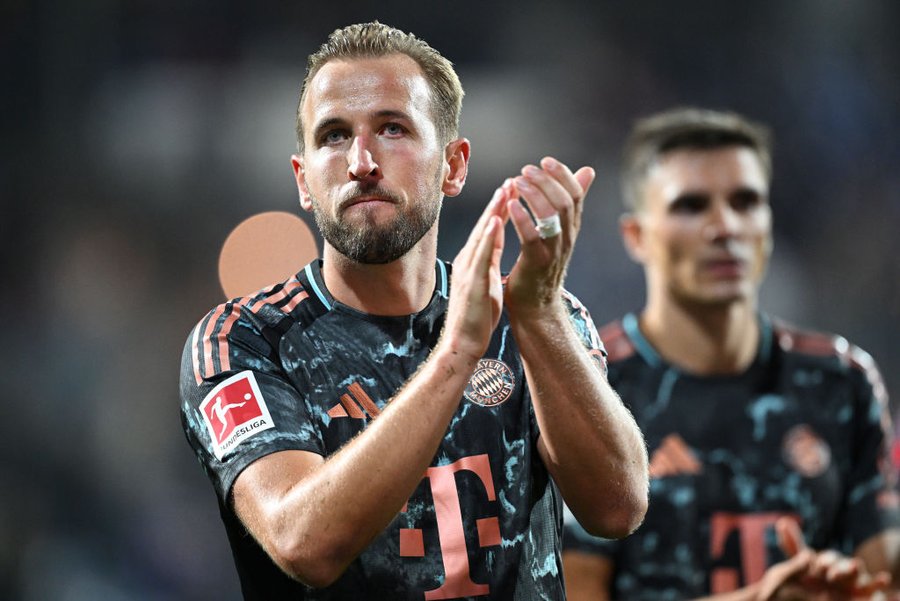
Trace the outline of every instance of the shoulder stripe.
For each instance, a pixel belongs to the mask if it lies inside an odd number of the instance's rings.
[[[773,321],[774,332],[781,347],[785,350],[809,355],[825,357],[829,356],[842,357],[847,353],[849,346],[847,340],[840,336],[810,331],[801,330],[795,326],[781,320]]]
[[[220,317],[224,315],[227,304],[223,304],[213,310],[207,321],[207,325],[205,329],[202,342],[204,359],[205,375],[213,374],[214,370],[213,346],[212,339],[216,324]]]
[[[199,385],[204,377],[208,377],[220,371],[226,372],[231,370],[229,336],[243,309],[247,308],[254,313],[267,304],[288,315],[304,300],[309,296],[301,282],[295,278],[282,285],[273,286],[262,291],[256,297],[245,297],[224,303],[213,310],[195,327],[192,340],[192,360],[195,379]]]
[[[220,366],[222,371],[228,371],[231,369],[230,362],[230,351],[227,337],[234,323],[238,319],[242,307],[246,305],[250,299],[244,298],[233,304],[228,315],[223,322],[221,327],[217,335]]]
[[[262,296],[251,306],[251,311],[255,312],[265,304],[269,304],[275,306],[286,298],[290,297],[293,292],[302,291],[304,286],[295,278],[285,283],[278,291],[268,296]]]
[[[289,314],[305,299],[309,298],[309,294],[301,286],[301,290],[292,297],[281,309],[284,313]]]
[[[801,330],[789,323],[780,320],[775,323],[775,332],[778,342],[782,349],[808,355],[823,357],[834,357],[844,364],[863,373],[872,387],[874,395],[882,405],[888,406],[888,394],[879,370],[873,358],[864,350],[851,343],[845,338],[839,335],[821,333]]]

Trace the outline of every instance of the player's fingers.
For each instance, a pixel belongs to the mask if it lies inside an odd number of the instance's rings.
[[[883,571],[871,576],[867,574],[861,574],[852,589],[852,594],[854,598],[860,597],[867,598],[881,591],[885,591],[891,582],[891,577],[889,573]]]
[[[799,525],[795,519],[788,517],[781,517],[776,521],[775,526],[776,533],[779,545],[783,553],[788,557],[794,556],[807,547],[806,543]]]
[[[568,166],[554,158],[549,156],[543,158],[540,163],[542,168],[559,183],[576,204],[580,203],[586,196],[589,188],[595,177],[595,173],[593,169],[586,166],[581,168],[573,174]]]
[[[535,228],[531,217],[518,200],[512,200],[507,203],[507,207],[510,219],[519,238],[523,251],[529,245],[541,240],[538,232]]]
[[[810,577],[821,580],[825,580],[830,570],[837,567],[843,556],[832,550],[826,550],[816,553],[816,554],[810,565],[809,573]]]
[[[504,200],[507,194],[506,189],[502,186],[496,189],[491,199],[483,211],[475,225],[472,229],[463,248],[457,256],[454,262],[459,263],[459,267],[464,267],[470,263],[475,248],[484,235],[491,218],[498,215],[501,211],[505,214],[505,204]]]
[[[860,575],[860,565],[859,560],[842,557],[827,566],[824,577],[826,582],[843,589],[848,589],[853,587],[856,583]]]
[[[535,219],[544,219],[556,214],[563,216],[568,212],[570,207],[566,206],[565,197],[567,196],[563,187],[542,170],[532,165],[526,165],[522,170],[522,174],[515,178],[516,188],[527,203]]]
[[[577,232],[581,230],[581,220],[583,212],[584,201],[590,188],[596,177],[596,173],[593,168],[585,166],[579,169],[574,175],[575,178],[582,190],[580,201],[576,203],[577,207],[574,224]]]
[[[588,166],[583,166],[573,175],[582,189],[582,200],[587,196],[588,192],[596,177],[596,173],[594,169]]]
[[[797,576],[802,572],[808,569],[813,553],[807,549],[803,549],[788,559],[769,568],[760,583],[760,590],[758,596],[759,601],[768,601],[773,598],[776,592],[791,579]]]
[[[495,215],[491,215],[488,220],[483,231],[483,234],[476,247],[472,263],[477,277],[487,277],[492,266],[496,248],[498,244],[502,245],[502,240],[498,238],[502,235],[502,223],[500,218]]]

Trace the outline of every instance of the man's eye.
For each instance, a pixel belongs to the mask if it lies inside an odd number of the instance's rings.
[[[381,129],[385,134],[390,136],[394,136],[404,134],[405,130],[401,125],[394,123],[388,123]]]
[[[346,139],[346,136],[344,132],[339,130],[332,130],[324,135],[322,139],[325,144],[329,145],[339,143]]]
[[[688,214],[694,214],[699,213],[705,210],[708,204],[708,198],[701,195],[684,195],[674,200],[670,206],[671,213]]]
[[[762,203],[762,198],[760,194],[751,190],[745,190],[737,193],[732,197],[731,202],[733,208],[737,211],[741,212],[750,210]]]

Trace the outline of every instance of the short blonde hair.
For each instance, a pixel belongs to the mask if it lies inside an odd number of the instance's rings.
[[[413,59],[422,70],[432,94],[432,116],[440,138],[445,144],[458,136],[461,107],[464,91],[451,62],[421,39],[392,27],[374,21],[369,23],[353,24],[334,31],[317,51],[308,57],[306,75],[301,88],[296,117],[296,135],[300,152],[304,150],[303,127],[301,111],[309,84],[321,68],[330,60],[338,59],[371,58],[403,53]]]

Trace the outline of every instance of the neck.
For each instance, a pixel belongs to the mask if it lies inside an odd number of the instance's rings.
[[[431,239],[430,232],[401,258],[390,263],[377,265],[362,264],[349,259],[337,251],[326,242],[324,246],[322,271],[325,284],[334,298],[344,304],[371,315],[394,316],[407,315],[419,312],[427,306],[433,294],[435,283],[436,242]]]
[[[724,375],[741,373],[749,367],[757,354],[760,336],[755,299],[713,306],[708,305],[691,305],[672,301],[647,304],[640,318],[641,332],[667,362],[687,372],[702,375]]]

